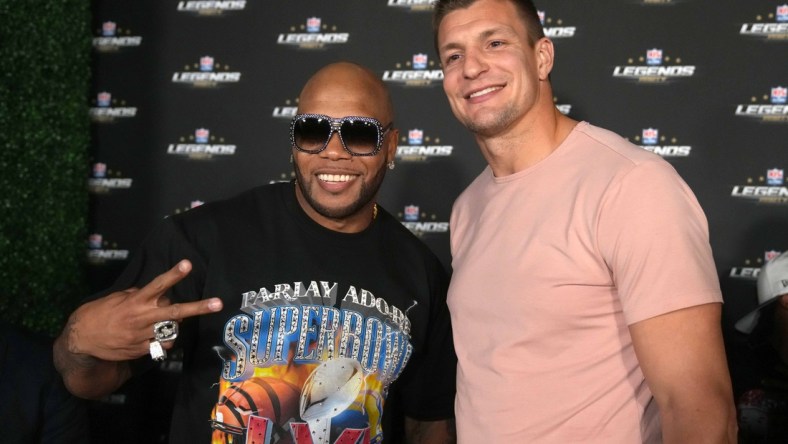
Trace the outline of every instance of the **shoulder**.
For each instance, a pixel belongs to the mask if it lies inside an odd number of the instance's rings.
[[[433,251],[421,240],[385,209],[379,206],[379,210],[378,220],[380,232],[383,242],[395,249],[397,255],[407,254],[420,257],[425,261],[432,264],[440,264],[439,260]]]
[[[644,163],[663,163],[667,164],[667,162],[659,156],[644,149],[634,144],[617,133],[610,130],[592,125],[586,122],[581,122],[576,127],[574,131],[577,136],[575,140],[576,144],[584,147],[589,151],[589,155],[608,160],[616,159],[624,164],[637,165]]]
[[[258,217],[263,208],[276,205],[276,199],[280,194],[283,184],[271,184],[256,187],[242,192],[231,197],[206,203],[182,213],[168,217],[174,225],[185,231],[205,229],[223,225],[228,223],[234,225],[243,225],[244,221],[253,220]]]
[[[576,126],[573,139],[565,152],[576,164],[581,165],[583,182],[587,185],[598,183],[609,190],[613,187],[624,185],[644,189],[669,183],[673,185],[685,185],[683,180],[673,166],[663,158],[634,144],[613,131],[591,125],[586,122],[582,122]]]

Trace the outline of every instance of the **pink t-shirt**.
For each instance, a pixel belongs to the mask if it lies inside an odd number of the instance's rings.
[[[524,171],[497,179],[487,167],[455,202],[451,218],[452,279],[448,297],[459,364],[455,406],[459,443],[632,443],[661,441],[659,414],[635,356],[627,325],[682,308],[722,300],[709,243],[707,221],[694,195],[669,163],[610,132],[582,121],[549,157]]]

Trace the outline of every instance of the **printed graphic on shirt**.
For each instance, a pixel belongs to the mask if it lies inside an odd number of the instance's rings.
[[[400,375],[411,355],[410,322],[406,314],[416,303],[404,310],[362,288],[325,281],[301,281],[247,291],[242,294],[241,313],[228,320],[224,328],[223,347],[215,347],[224,363],[219,384],[219,399],[212,413],[213,443],[281,443],[318,444],[382,442],[381,415],[388,387]]]

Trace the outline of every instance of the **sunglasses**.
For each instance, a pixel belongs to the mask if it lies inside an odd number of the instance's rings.
[[[325,150],[334,132],[338,133],[341,142],[345,150],[354,156],[374,156],[380,151],[385,133],[391,129],[393,122],[383,127],[380,121],[371,117],[349,116],[338,118],[332,118],[326,115],[314,114],[298,114],[292,119],[290,127],[290,136],[291,144],[304,153],[316,154]]]

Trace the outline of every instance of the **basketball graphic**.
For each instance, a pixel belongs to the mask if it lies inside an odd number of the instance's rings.
[[[250,416],[265,418],[271,421],[275,425],[276,431],[281,436],[283,431],[282,426],[292,419],[297,417],[298,411],[298,398],[300,391],[297,387],[279,379],[267,377],[253,377],[247,380],[230,386],[222,394],[215,408],[214,418],[211,422],[212,427],[217,430],[235,435],[243,435],[248,427]]]

